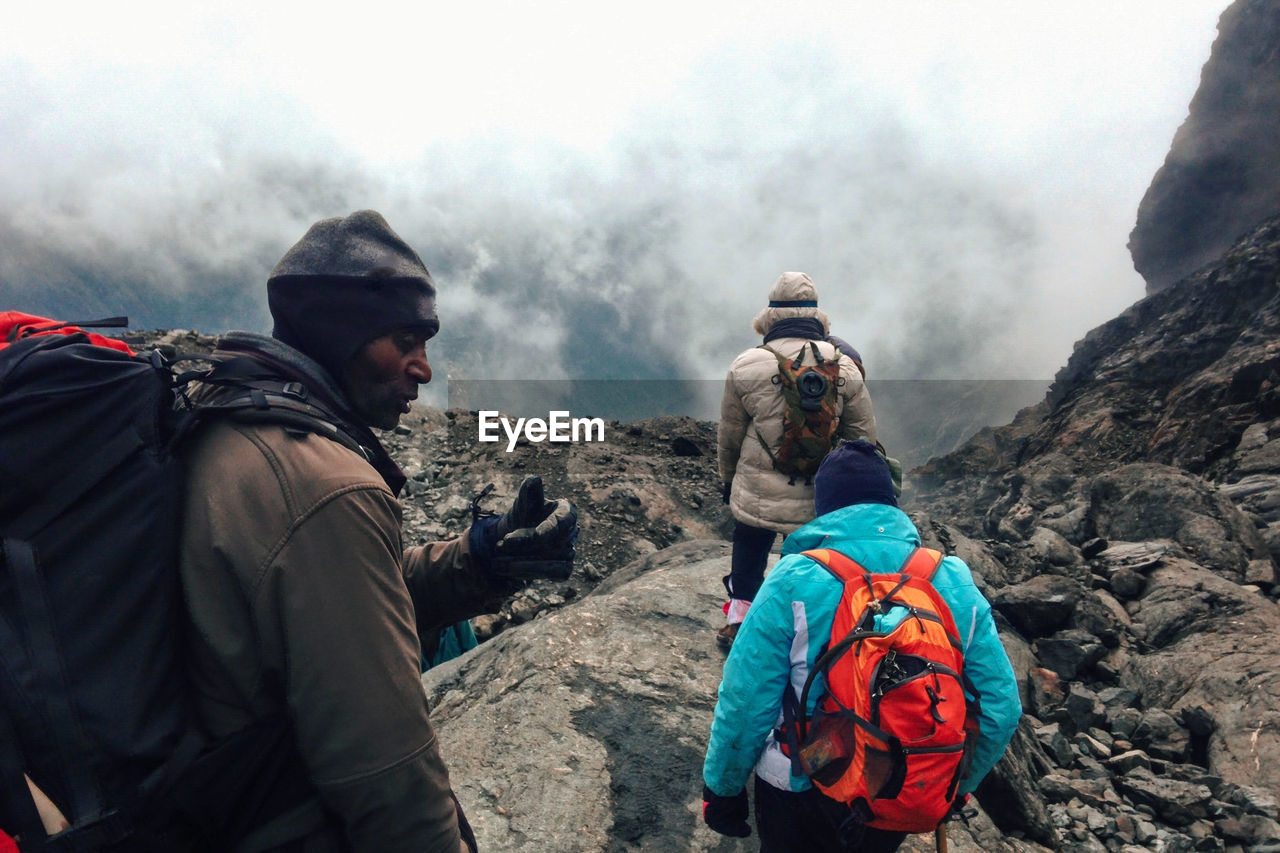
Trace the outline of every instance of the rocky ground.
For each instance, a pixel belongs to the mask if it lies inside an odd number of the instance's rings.
[[[509,506],[525,476],[541,475],[547,496],[569,498],[578,509],[581,529],[574,575],[566,582],[538,581],[506,602],[501,613],[472,620],[478,636],[483,639],[584,594],[616,569],[655,551],[685,540],[715,538],[727,533],[732,522],[722,501],[715,461],[715,425],[685,417],[668,416],[626,425],[607,421],[603,442],[557,444],[522,441],[508,454],[505,442],[479,443],[477,414],[461,410],[425,410],[409,415],[396,430],[383,436],[389,449],[411,477],[404,494],[406,541],[427,541],[459,535],[471,522],[471,502],[489,482],[496,488],[482,503],[483,510],[501,512]]]
[[[1083,341],[1046,399],[1003,428],[984,431],[959,450],[909,473],[906,504],[927,543],[965,558],[992,605],[1022,690],[1025,719],[1006,756],[980,789],[968,820],[950,825],[953,850],[1274,853],[1280,845],[1280,582],[1280,219],[1257,229],[1210,269],[1139,303]],[[427,677],[440,710],[441,739],[458,765],[464,802],[495,849],[636,850],[737,850],[749,847],[707,835],[696,821],[696,782],[718,664],[712,640],[719,575],[728,569],[724,544],[690,542],[615,567],[594,591]],[[629,450],[660,453],[626,487],[639,497],[658,493],[669,449],[660,443]],[[631,537],[635,519],[666,518],[644,496],[637,511],[612,518],[615,537]],[[565,487],[584,498],[603,496],[592,473],[575,483],[570,462]],[[906,849],[927,851],[932,839],[912,838]],[[555,745],[551,754],[529,755],[538,741]],[[691,511],[693,493],[669,504]],[[512,755],[483,748],[495,742],[509,745]],[[655,545],[661,526],[641,537]]]
[[[701,768],[723,656],[715,645],[714,630],[720,623],[718,578],[729,566],[728,542],[694,540],[659,551],[620,569],[580,600],[504,633],[476,651],[429,671],[423,680],[432,699],[433,717],[456,789],[484,850],[571,853],[713,853],[742,853],[759,848],[754,839],[730,839],[714,833],[701,823]],[[1043,853],[1047,848],[1018,831],[1008,835],[976,804],[966,819],[947,826],[952,853]],[[912,836],[903,853],[925,853],[934,849],[933,836]]]
[[[1009,427],[984,431],[962,449],[912,472],[911,501],[930,537],[971,563],[1002,621],[1002,635],[1024,689],[1024,727],[1009,755],[979,792],[993,819],[1006,830],[1057,843],[1063,850],[1280,851],[1280,623],[1276,569],[1280,546],[1280,220],[1270,220],[1242,239],[1219,263],[1139,303],[1083,340],[1042,404],[1022,412]]]
[[[992,604],[1023,695],[1024,721],[1007,755],[980,788],[969,821],[951,825],[954,851],[1280,852],[1280,577],[1280,223],[1261,225],[1213,267],[1145,299],[1083,340],[1045,399],[999,429],[984,430],[959,450],[908,473],[906,504],[927,543],[965,558]],[[742,844],[706,834],[697,819],[697,780],[720,662],[713,637],[727,564],[727,524],[713,460],[714,425],[679,417],[607,426],[603,443],[482,445],[474,413],[422,409],[385,439],[412,478],[403,498],[409,539],[435,539],[465,530],[473,497],[493,481],[487,508],[504,509],[527,474],[543,475],[549,494],[574,499],[583,519],[578,570],[567,582],[536,584],[475,625],[489,643],[427,674],[442,738],[463,801],[492,850],[740,850]],[[931,840],[913,838],[907,848],[922,853]],[[185,347],[191,336],[169,332],[169,341]]]
[[[480,616],[472,623],[482,642],[511,625],[524,623],[589,591],[614,570],[655,551],[686,540],[728,537],[733,523],[723,502],[715,458],[715,423],[679,416],[666,416],[628,424],[606,421],[603,441],[568,443],[532,442],[522,438],[510,453],[505,439],[495,443],[478,441],[479,423],[476,412],[418,406],[394,429],[379,436],[410,479],[402,492],[406,544],[435,541],[462,534],[472,521],[472,502],[490,482],[495,488],[481,503],[481,510],[500,513],[509,507],[525,476],[541,475],[547,496],[569,498],[579,510],[580,530],[574,575],[564,582],[538,581],[505,601],[500,613]],[[208,354],[217,338],[184,330],[132,332],[125,338],[137,349],[163,348],[176,353]]]

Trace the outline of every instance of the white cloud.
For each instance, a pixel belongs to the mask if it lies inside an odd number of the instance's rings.
[[[486,274],[511,288],[537,282],[572,294],[608,293],[621,305],[663,307],[643,295],[679,285],[718,321],[686,329],[665,315],[624,319],[687,338],[695,370],[747,345],[749,320],[777,272],[801,267],[813,274],[840,325],[884,370],[1046,376],[1065,360],[1072,342],[1143,293],[1124,246],[1137,204],[1186,111],[1225,2],[983,2],[491,3],[124,3],[30,3],[8,11],[0,36],[0,223],[23,240],[0,265],[0,276],[27,282],[54,256],[92,280],[140,281],[181,292],[217,277],[227,287],[260,287],[260,271],[316,217],[378,206],[435,267],[457,271],[456,312],[482,312]],[[922,301],[965,322],[937,357],[920,357],[903,331]],[[543,346],[571,339],[550,308],[539,316]]]

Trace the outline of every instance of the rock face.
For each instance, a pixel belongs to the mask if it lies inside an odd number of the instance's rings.
[[[722,655],[715,649],[712,615],[716,613],[716,562],[725,562],[727,543],[707,542],[673,547],[615,576],[582,600],[483,644],[476,652],[432,670],[424,679],[433,699],[433,718],[455,786],[483,850],[573,851],[640,850],[749,850],[749,846],[720,845],[720,837],[701,825],[701,765]]]
[[[908,486],[923,532],[973,565],[1001,621],[1003,639],[1020,678],[1032,749],[1013,748],[978,794],[994,821],[1006,831],[1044,837],[1034,801],[1041,800],[1065,850],[1280,850],[1280,825],[1272,803],[1280,796],[1280,625],[1276,568],[1280,525],[1280,219],[1258,226],[1219,260],[1189,278],[1146,298],[1081,342],[1042,403],[1024,411],[1007,427],[984,431],[959,450],[908,474]]]
[[[1135,267],[1146,280],[1149,293],[1163,289],[1218,258],[1237,238],[1265,218],[1280,213],[1280,2],[1276,0],[1236,0],[1220,17],[1217,38],[1186,119],[1174,137],[1170,151],[1142,201],[1129,244]]]
[[[1156,463],[1200,476],[1271,513],[1271,482],[1280,448],[1280,311],[1280,220],[1265,221],[1226,253],[1219,263],[1136,303],[1115,319],[1089,332],[1057,376],[1045,401],[1020,413],[1009,426],[983,431],[961,449],[913,471],[908,484],[929,497],[930,506],[958,519],[982,518],[976,529],[1022,535],[1039,524],[1079,544],[1094,535],[1089,493],[1077,489],[1081,477],[1092,477],[1130,463]]]

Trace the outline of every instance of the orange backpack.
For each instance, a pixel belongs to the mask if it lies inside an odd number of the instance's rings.
[[[937,551],[918,547],[895,573],[871,573],[850,558],[829,548],[803,552],[825,567],[845,584],[833,622],[830,642],[809,673],[796,709],[792,693],[785,709],[784,750],[825,795],[850,805],[856,820],[878,829],[913,833],[933,831],[952,808],[978,729],[978,698],[964,674],[962,647],[950,610],[930,582],[943,556]],[[827,689],[811,720],[806,713],[810,689],[818,672],[826,675]],[[875,617],[897,607],[906,608],[906,615],[891,631],[875,631]]]

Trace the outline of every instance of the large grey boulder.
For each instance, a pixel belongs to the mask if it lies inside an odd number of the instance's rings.
[[[582,599],[503,632],[467,655],[431,670],[423,679],[433,705],[433,718],[454,785],[484,851],[530,851],[564,853],[711,851],[726,853],[758,849],[758,841],[725,839],[701,824],[701,768],[723,661],[713,634],[721,622],[722,576],[728,572],[728,543],[699,541],[667,548],[620,570]],[[1021,838],[1006,838],[981,810],[968,822],[949,825],[950,849],[956,853],[1039,851],[1046,849]],[[933,837],[913,837],[903,849],[922,853],[933,848]],[[1032,790],[1022,791],[1022,801],[1039,796]]]
[[[714,631],[719,621],[719,581],[727,543],[699,543],[677,546],[645,561],[651,570],[626,583],[501,634],[472,653],[429,672],[423,680],[433,700],[433,717],[454,784],[483,850],[573,851],[639,850],[746,851],[750,846],[728,841],[704,827],[700,820],[702,762],[723,657],[716,649]]]
[[[1071,579],[1054,575],[1040,575],[1028,581],[1001,589],[991,599],[991,605],[1027,638],[1048,636],[1066,625],[1085,592],[1078,582]]]
[[[1202,565],[1234,580],[1242,580],[1251,559],[1269,555],[1260,534],[1230,499],[1202,479],[1167,465],[1137,462],[1094,478],[1091,491],[1091,509],[1098,535],[1108,539],[1136,541],[1166,539],[1176,542]]]
[[[1204,746],[1209,771],[1229,782],[1280,792],[1280,666],[1280,608],[1276,603],[1184,560],[1172,560],[1151,572],[1148,589],[1133,620],[1144,629],[1148,644],[1157,648],[1148,654],[1132,656],[1121,676],[1121,685],[1139,691],[1143,708],[1207,709],[1213,728]]]

